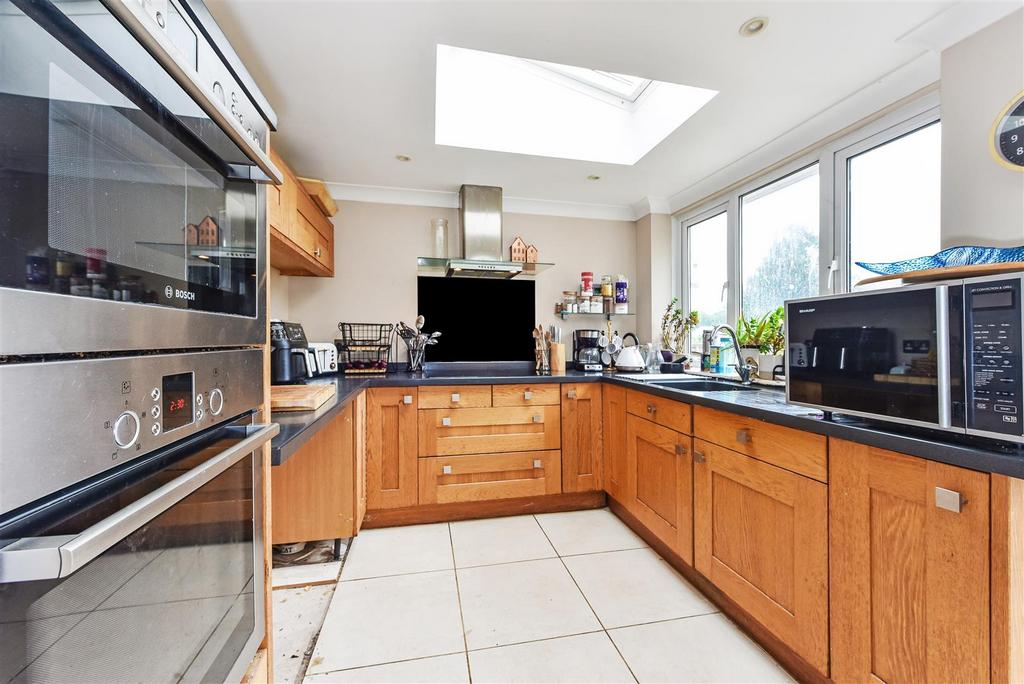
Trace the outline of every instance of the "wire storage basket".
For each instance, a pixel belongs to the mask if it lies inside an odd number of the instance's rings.
[[[394,335],[394,324],[389,324],[339,322],[338,327],[342,336],[334,341],[339,353],[339,369],[346,374],[382,374],[387,372]]]

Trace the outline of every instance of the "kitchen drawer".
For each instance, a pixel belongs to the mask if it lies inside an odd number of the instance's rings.
[[[456,386],[424,386],[419,388],[419,409],[460,408],[483,408],[491,406],[492,389],[490,385],[460,385]]]
[[[423,458],[419,459],[419,504],[424,504],[481,501],[521,497],[530,497],[560,493],[561,466],[559,450],[547,450]]]
[[[694,418],[694,435],[699,438],[827,484],[827,442],[824,436],[769,423],[755,419],[697,406]]]
[[[692,433],[692,406],[686,403],[641,392],[630,390],[627,393],[626,407],[628,413],[644,418],[661,425],[682,433],[688,434]]]
[[[420,410],[418,415],[420,456],[432,456],[560,449],[560,406],[538,407],[461,408]]]
[[[521,406],[558,405],[560,401],[559,390],[561,385],[552,383],[533,385],[526,384],[496,385],[492,387],[493,406]]]

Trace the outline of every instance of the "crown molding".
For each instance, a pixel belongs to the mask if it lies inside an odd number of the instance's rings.
[[[647,196],[632,205],[632,209],[636,220],[638,220],[649,214],[671,214],[669,202],[667,197],[653,196]]]
[[[445,208],[459,208],[458,192],[327,182],[328,191],[334,200]],[[508,213],[530,214],[590,219],[634,221],[636,217],[633,206],[605,205],[503,196],[503,212]]]

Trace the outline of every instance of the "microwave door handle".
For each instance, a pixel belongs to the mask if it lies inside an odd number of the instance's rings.
[[[50,536],[18,539],[0,550],[0,584],[58,579],[70,576],[132,533],[158,516],[221,474],[251,452],[259,448],[279,432],[279,426],[275,423],[245,427],[246,437],[236,444],[108,517],[75,535]]]
[[[938,417],[938,428],[949,429],[952,425],[951,389],[950,338],[949,303],[947,285],[936,286],[936,326]]]
[[[838,366],[839,370],[845,370],[846,360],[846,347],[844,346],[840,348],[839,362]]]
[[[812,350],[810,364],[811,368],[816,368],[818,364],[818,345],[812,346]]]

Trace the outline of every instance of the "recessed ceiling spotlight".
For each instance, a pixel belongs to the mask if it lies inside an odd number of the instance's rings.
[[[764,31],[769,21],[767,17],[754,17],[745,22],[740,28],[739,30],[740,36],[749,37],[759,34]]]
[[[395,159],[401,162],[409,162],[413,159],[410,156],[402,154],[395,155]]]
[[[596,181],[601,179],[601,176],[592,174],[586,177],[587,180],[592,181]]]

